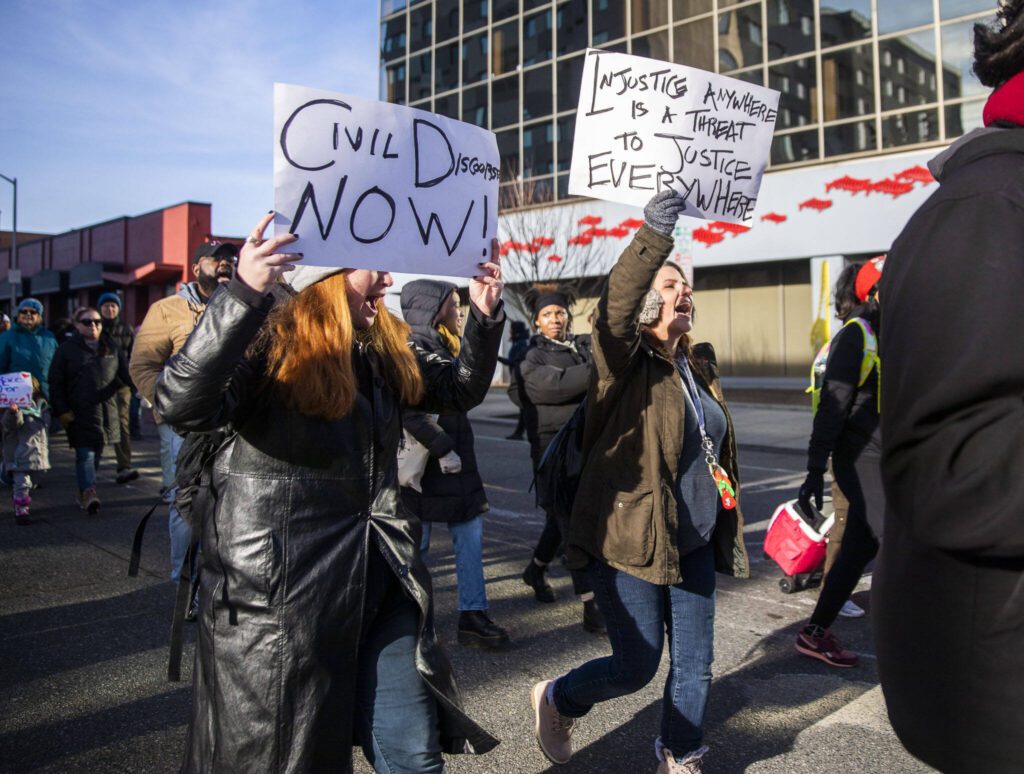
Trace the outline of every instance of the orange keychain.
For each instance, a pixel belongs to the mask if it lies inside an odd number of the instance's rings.
[[[721,498],[723,507],[727,510],[731,510],[737,507],[737,503],[735,496],[735,491],[731,481],[724,469],[719,465],[715,465],[711,471]]]

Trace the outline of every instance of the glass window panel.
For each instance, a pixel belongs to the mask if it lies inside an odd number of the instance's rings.
[[[430,4],[414,9],[410,12],[410,50],[414,51],[432,44],[433,19],[433,8]]]
[[[406,69],[404,60],[396,63],[385,66],[384,79],[384,86],[383,97],[386,101],[398,104],[405,104],[406,100]]]
[[[933,10],[932,3],[919,0],[876,0],[878,24],[878,33],[883,34],[933,23]]]
[[[871,32],[871,0],[819,0],[819,4],[821,36],[821,46],[825,48],[849,42],[857,41],[869,36]]]
[[[515,128],[507,131],[496,133],[497,144],[500,162],[500,179],[504,181],[515,180],[519,175],[519,129]]]
[[[463,7],[463,28],[464,32],[470,32],[480,28],[486,26],[488,17],[488,6],[489,0],[464,0]]]
[[[493,48],[492,67],[492,75],[496,77],[505,74],[515,72],[519,63],[518,21],[513,21],[493,28],[492,35]]]
[[[718,18],[719,34],[720,71],[743,68],[762,63],[762,47],[761,6],[757,4],[720,14]]]
[[[552,54],[552,11],[548,10],[523,19],[523,57],[522,64],[526,66],[544,61],[551,58]]]
[[[519,11],[519,0],[492,0],[492,16],[494,21],[498,21],[514,15]]]
[[[459,0],[436,0],[436,41],[444,41],[459,34]]]
[[[599,46],[600,49],[612,52],[628,53],[628,45],[626,40],[622,40],[617,42],[609,44],[603,44]]]
[[[931,30],[879,41],[879,76],[883,85],[881,105],[883,111],[903,106],[933,103],[938,101],[935,74],[936,56],[934,34]]]
[[[825,139],[825,157],[859,152],[876,149],[876,133],[874,121],[863,121],[826,127],[824,131]]]
[[[710,71],[714,71],[713,30],[713,21],[710,17],[699,20],[675,26],[673,32],[673,60],[678,63]]]
[[[644,36],[632,39],[632,54],[660,60],[669,60],[669,34],[667,29]]]
[[[499,185],[499,214],[507,210],[517,208],[521,206],[521,198],[518,183],[513,182],[507,184]]]
[[[418,54],[412,55],[409,60],[409,97],[412,102],[432,95],[432,53],[428,50]]]
[[[487,79],[489,66],[487,33],[484,32],[463,40],[462,48],[463,83],[467,84]]]
[[[561,55],[586,49],[588,44],[588,37],[587,0],[570,0],[559,5],[556,11],[556,21],[557,53]]]
[[[882,142],[883,148],[889,148],[935,141],[939,140],[939,130],[938,111],[933,109],[888,116],[882,119]]]
[[[592,8],[592,24],[593,44],[597,46],[625,36],[625,0],[591,0]]]
[[[577,197],[570,197],[568,192],[569,184],[569,175],[559,175],[557,178],[557,195],[559,200],[563,200]]]
[[[524,197],[530,204],[540,204],[554,202],[554,180],[551,178],[538,179],[530,180],[524,183]]]
[[[777,165],[813,160],[819,158],[819,143],[817,130],[779,135],[774,135],[771,148],[771,165]]]
[[[553,123],[549,121],[523,128],[523,154],[522,158],[523,176],[527,177],[551,174],[554,170],[554,132]]]
[[[845,118],[851,118],[862,114],[861,106],[866,106],[869,111],[874,112],[874,84],[872,50],[870,46],[864,45],[822,55],[822,87],[824,99],[824,121],[830,121]],[[826,155],[834,155],[828,152],[828,143],[826,143]]]
[[[793,62],[771,66],[768,71],[769,87],[781,92],[779,111],[775,126],[778,131],[817,123],[817,89],[816,70],[813,56]]]
[[[763,71],[760,67],[756,69],[739,72],[728,73],[728,77],[737,79],[745,82],[762,86],[764,85],[764,78]]]
[[[491,110],[493,127],[498,127],[516,123],[521,117],[519,101],[519,79],[516,75],[492,81],[492,105]]]
[[[948,19],[955,18],[977,12],[993,12],[996,4],[990,0],[940,0],[940,15],[943,20]]]
[[[434,112],[457,120],[460,118],[458,96],[457,92],[442,96],[435,97],[434,104]]]
[[[981,100],[945,106],[945,125],[946,139],[950,140],[982,126],[982,113],[985,101]]]
[[[549,64],[523,72],[523,115],[526,120],[545,117],[551,115],[553,99],[552,76],[552,69]]]
[[[582,55],[556,62],[557,92],[557,112],[578,108],[584,64],[584,57]]]
[[[406,50],[406,18],[404,14],[382,24],[381,49],[381,57],[386,61],[390,61],[405,54]]]
[[[487,93],[486,84],[462,90],[462,120],[484,128],[488,128]]]
[[[813,0],[767,0],[766,8],[767,18],[767,54],[769,60],[781,58],[812,51],[814,47],[814,13]]]
[[[459,84],[459,52],[457,43],[448,44],[437,48],[435,58],[435,91],[442,92],[456,88]]]
[[[673,0],[673,19],[678,22],[687,18],[712,11],[713,7],[712,0]]]
[[[411,106],[420,109],[428,111],[433,112],[432,100],[428,98],[428,99],[421,101],[422,102],[411,103]]]
[[[662,0],[631,0],[631,29],[634,34],[668,24],[668,12],[667,3]]]
[[[403,9],[406,7],[406,0],[382,0],[381,5],[381,14],[385,16]]]
[[[981,84],[973,73],[973,21],[943,26],[941,30],[943,61],[943,89],[946,100],[964,96],[972,96],[980,94],[988,94],[989,90]]]
[[[564,117],[558,120],[556,125],[557,129],[558,148],[557,153],[557,168],[559,172],[564,172],[569,170],[571,165],[572,151],[575,127],[575,114]]]
[[[550,0],[523,0],[523,11],[526,12],[541,7],[546,6],[550,4]]]

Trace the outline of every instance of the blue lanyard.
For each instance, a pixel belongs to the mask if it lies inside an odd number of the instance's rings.
[[[691,371],[689,364],[686,360],[677,361],[677,367],[684,379],[684,383],[690,395],[695,412],[702,437],[706,436],[706,421],[701,399],[700,395]]]

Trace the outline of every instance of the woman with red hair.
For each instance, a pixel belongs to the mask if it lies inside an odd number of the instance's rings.
[[[302,255],[285,252],[296,235],[262,238],[273,216],[265,215],[243,248],[234,280],[214,296],[186,345],[169,362],[157,386],[157,406],[163,418],[178,429],[203,432],[230,426],[234,434],[217,454],[210,487],[215,506],[200,528],[203,556],[193,708],[183,771],[352,771],[351,748],[357,742],[377,772],[444,772],[442,752],[483,753],[498,742],[464,714],[450,666],[434,634],[430,579],[418,553],[421,525],[400,512],[396,460],[403,404],[431,411],[467,411],[484,398],[492,377],[504,323],[497,249],[470,284],[471,311],[457,362],[442,361],[407,345],[408,327],[385,309],[384,295],[393,282],[388,272],[293,266]],[[290,287],[278,282],[289,271]]]

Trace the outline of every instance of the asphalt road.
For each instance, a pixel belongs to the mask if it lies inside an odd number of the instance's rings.
[[[115,487],[109,467],[101,472],[100,495],[106,499],[99,518],[89,520],[72,503],[72,457],[60,439],[53,443],[55,469],[34,496],[37,525],[16,528],[6,500],[0,510],[0,772],[171,772],[179,767],[189,709],[192,647],[186,649],[184,682],[165,682],[168,631],[174,588],[168,580],[166,520],[157,517],[147,538],[140,578],[125,576],[134,523],[156,497],[159,479],[153,429],[137,450],[144,477],[130,486]],[[834,628],[844,643],[862,655],[860,667],[838,671],[793,652],[794,634],[813,608],[814,591],[784,596],[776,585],[781,572],[759,551],[767,520],[778,503],[792,496],[802,479],[803,457],[799,450],[810,422],[808,413],[790,407],[734,406],[740,440],[746,537],[753,562],[753,577],[745,582],[719,576],[715,674],[707,722],[705,771],[714,774],[737,772],[930,772],[905,752],[889,727],[879,687],[868,619],[839,621]],[[665,669],[640,693],[598,706],[581,723],[575,737],[578,752],[568,766],[552,767],[534,744],[528,694],[530,685],[609,651],[606,639],[583,632],[567,573],[558,566],[551,573],[559,601],[538,605],[520,578],[543,521],[532,505],[527,444],[509,441],[508,407],[497,393],[474,414],[478,454],[492,507],[485,530],[485,566],[491,615],[511,632],[514,646],[500,654],[463,648],[455,643],[456,587],[448,531],[435,529],[429,562],[435,581],[438,633],[452,657],[470,714],[503,740],[498,748],[484,757],[455,756],[448,761],[450,773],[608,772],[654,771],[653,741],[657,733]],[[868,608],[867,578],[854,598]],[[357,751],[356,772],[371,772]]]

